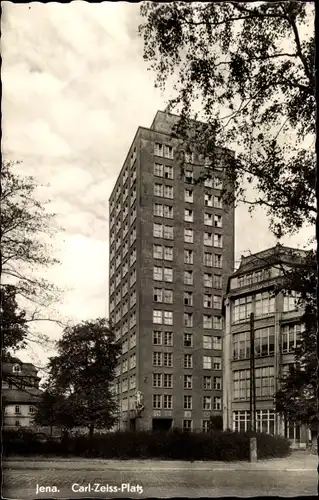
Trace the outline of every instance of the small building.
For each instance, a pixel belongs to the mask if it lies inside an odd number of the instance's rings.
[[[286,422],[275,412],[274,395],[279,390],[281,377],[294,366],[294,350],[302,327],[301,318],[303,312],[297,305],[296,295],[274,294],[275,287],[284,276],[285,271],[299,265],[306,256],[306,252],[278,245],[276,247],[242,258],[239,268],[230,276],[224,302],[223,388],[223,429],[229,428],[235,431],[248,431],[250,424],[250,364],[251,352],[250,321],[251,313],[255,313],[253,326],[255,349],[254,348],[256,415],[256,430],[277,435],[284,435],[291,440],[295,447],[306,447],[308,432],[303,426]]]
[[[3,425],[5,428],[10,427],[33,427],[33,417],[36,407],[40,400],[42,392],[39,388],[40,377],[38,377],[38,372],[34,365],[30,363],[24,363],[16,358],[12,358],[10,362],[4,362],[2,366],[2,397],[3,419]]]

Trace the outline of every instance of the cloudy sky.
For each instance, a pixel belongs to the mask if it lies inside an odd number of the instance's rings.
[[[57,214],[56,222],[66,230],[54,239],[54,249],[62,264],[49,271],[46,276],[66,290],[62,303],[58,306],[60,316],[75,322],[108,314],[108,199],[138,126],[149,127],[157,110],[164,109],[170,96],[168,92],[163,95],[153,87],[154,77],[143,60],[143,44],[137,33],[140,5],[123,2],[92,4],[79,1],[68,4],[48,3],[15,4],[3,1],[2,34],[3,131],[2,150],[7,159],[24,160],[19,170],[24,174],[34,175],[39,183],[46,186],[39,191],[40,200],[51,199],[50,209]],[[247,250],[256,252],[276,243],[268,228],[266,219],[261,211],[255,212],[252,219],[244,206],[236,211],[236,261]],[[284,240],[286,244],[303,247],[312,231],[307,229],[298,235]],[[54,339],[61,335],[61,329],[53,324],[43,322],[42,329]],[[35,350],[38,363],[45,360],[48,352]],[[36,356],[33,351],[21,353],[21,360]]]

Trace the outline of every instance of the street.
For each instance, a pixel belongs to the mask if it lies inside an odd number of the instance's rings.
[[[58,459],[54,460],[44,459],[8,459],[3,461],[3,496],[10,499],[39,498],[115,498],[119,497],[143,498],[158,497],[163,498],[183,496],[190,497],[255,496],[269,495],[290,496],[317,494],[317,471],[318,457],[299,453],[285,459],[274,459],[253,464],[245,462],[198,462],[194,463],[175,461],[124,461],[89,459]]]

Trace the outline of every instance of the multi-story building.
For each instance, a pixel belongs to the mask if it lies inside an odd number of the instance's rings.
[[[39,388],[40,379],[37,370],[32,363],[22,363],[18,358],[13,358],[10,362],[3,363],[2,370],[3,379],[2,380],[2,388],[3,418],[4,427],[33,427],[33,418],[36,406],[40,400],[42,392]]]
[[[303,251],[277,245],[276,247],[242,258],[239,268],[229,279],[225,301],[225,308],[223,362],[223,427],[238,431],[249,430],[250,412],[250,370],[251,344],[250,329],[254,332],[255,395],[256,399],[256,430],[273,434],[284,435],[300,446],[305,446],[307,435],[306,431],[302,426],[285,422],[276,413],[274,407],[274,396],[279,388],[280,380],[286,372],[294,366],[294,350],[302,327],[301,318],[303,311],[297,307],[296,296],[273,292],[278,280],[282,280],[285,270],[297,265],[307,254]],[[250,325],[250,314],[254,312],[254,323]]]
[[[117,340],[123,346],[117,369],[116,389],[120,410],[119,421],[122,428],[165,429],[175,426],[188,430],[206,428],[211,414],[222,414],[222,296],[225,291],[228,276],[233,272],[234,252],[234,210],[223,208],[221,193],[223,185],[223,163],[216,166],[213,178],[205,181],[205,185],[194,182],[203,170],[204,160],[192,154],[186,154],[180,142],[171,136],[172,128],[179,117],[168,113],[158,112],[150,129],[139,127],[110,198],[110,288],[109,292],[110,318],[114,326]],[[142,397],[143,409],[139,414],[135,412],[137,392],[139,403]],[[185,153],[185,171],[182,177],[179,158]]]

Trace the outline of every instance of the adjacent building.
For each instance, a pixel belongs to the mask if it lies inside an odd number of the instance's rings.
[[[120,409],[119,428],[144,429],[167,429],[174,426],[188,430],[206,429],[210,415],[222,415],[222,298],[228,279],[234,268],[234,209],[223,205],[221,195],[224,179],[224,151],[220,150],[220,163],[216,166],[213,178],[202,183],[194,182],[203,170],[204,159],[193,154],[187,154],[180,142],[171,135],[172,127],[180,117],[166,112],[158,111],[150,129],[139,127],[133,141],[110,198],[110,234],[109,315],[114,327],[117,341],[123,346],[119,361],[115,389]],[[184,176],[181,176],[180,157],[185,159]]]
[[[277,246],[247,257],[242,257],[239,268],[229,279],[225,301],[224,343],[223,356],[223,418],[224,428],[240,431],[249,430],[250,412],[250,315],[254,312],[255,366],[256,409],[256,426],[258,431],[274,434],[284,435],[290,439],[298,446],[306,446],[307,431],[299,425],[286,423],[276,413],[274,407],[274,395],[279,388],[280,380],[285,373],[294,366],[294,350],[302,327],[301,318],[303,311],[297,307],[296,297],[293,295],[273,294],[275,287],[288,269],[299,264],[307,254],[303,251],[277,245]]]
[[[2,366],[2,395],[3,421],[4,427],[33,427],[33,417],[35,412],[36,406],[40,400],[42,392],[39,388],[40,379],[38,376],[38,372],[34,365],[30,363],[22,363],[18,358],[14,358],[9,362],[4,362]]]

